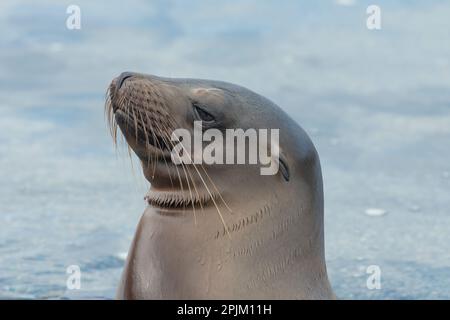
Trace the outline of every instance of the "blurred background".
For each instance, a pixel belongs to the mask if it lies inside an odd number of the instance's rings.
[[[115,151],[103,118],[103,107],[106,89],[111,79],[123,71],[134,71],[164,76],[216,79],[243,85],[269,98],[286,110],[312,137],[321,158],[325,191],[325,228],[327,264],[331,282],[338,296],[344,299],[450,299],[450,127],[450,1],[362,1],[352,0],[294,1],[202,1],[198,0],[178,1],[21,1],[0,1],[0,298],[113,298],[136,224],[145,207],[143,197],[148,188],[136,163],[133,170],[124,148]],[[370,3],[381,7],[381,30],[368,30],[366,8]],[[67,7],[73,3],[81,8],[81,30],[66,29]],[[81,266],[81,290],[68,290],[66,268],[73,264]],[[370,264],[381,268],[381,290],[369,290],[366,284]]]

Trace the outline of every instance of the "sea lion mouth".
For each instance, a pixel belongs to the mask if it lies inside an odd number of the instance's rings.
[[[148,148],[153,146],[154,151],[162,156],[166,158],[170,158],[170,148],[168,145],[168,141],[161,136],[156,132],[152,131],[147,133],[144,128],[146,123],[142,123],[140,119],[133,119],[123,111],[119,109],[114,113],[115,120],[122,131],[125,131],[127,135],[133,134],[133,138],[137,144],[146,146]]]

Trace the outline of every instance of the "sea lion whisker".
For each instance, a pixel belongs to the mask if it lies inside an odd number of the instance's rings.
[[[135,109],[133,107],[132,110],[132,116],[134,117],[132,117],[134,125],[135,133],[134,131],[135,135],[135,143],[138,143],[138,128],[137,124],[136,117]]]
[[[183,170],[189,190],[190,197],[190,201],[192,206],[194,218],[194,222],[196,226],[197,223],[194,199],[192,193],[188,176],[188,172],[190,177],[191,176],[189,171],[185,166],[185,165],[181,160],[179,154],[177,154],[177,156],[180,161],[182,165]],[[169,138],[167,133],[165,133],[166,136],[172,148],[174,147],[173,143]],[[197,197],[199,197],[199,194],[196,188],[193,180],[191,180],[193,184],[193,186],[197,194]],[[200,205],[203,212],[203,206],[201,202]],[[185,207],[183,207],[184,211]],[[175,167],[177,168],[176,164]],[[178,168],[177,171],[178,173]]]
[[[200,196],[198,191],[196,187],[196,185],[192,176],[189,172],[192,182],[194,185],[195,190],[197,194],[197,197],[200,199]],[[169,120],[169,124],[172,120],[175,124],[174,128],[175,127],[179,126],[176,120],[171,117],[170,115],[168,122]],[[222,200],[223,201],[224,201],[219,191],[215,185],[214,186],[216,191],[219,195]],[[184,150],[190,159],[192,163],[194,163],[193,162],[189,153],[188,154],[186,150]],[[202,201],[200,200],[199,201],[203,212],[203,206],[201,205]],[[229,208],[227,204],[225,203],[228,209]],[[207,174],[204,168],[203,169],[205,172]],[[173,145],[172,143],[172,147],[173,149]],[[211,178],[210,181],[212,182]],[[171,123],[172,125],[174,124],[172,123]],[[183,163],[182,160],[181,162]],[[183,147],[184,149],[184,146]],[[208,176],[209,178],[209,175]]]
[[[166,133],[159,127],[157,123],[155,123],[155,125],[159,131],[164,143],[167,147],[168,145],[168,141],[166,138]],[[181,177],[177,166],[175,166],[175,167],[177,174],[181,190],[182,190],[182,194],[184,191],[184,189]],[[166,167],[168,167],[167,162],[166,163]]]
[[[157,145],[159,149],[164,150],[163,146],[160,145],[159,139],[157,139],[155,132],[155,131],[152,125],[152,121],[149,118],[147,113],[145,113],[146,118],[150,127],[150,131],[151,131],[153,138]],[[174,187],[174,186],[171,173],[170,174],[170,170],[168,170],[169,173],[169,177],[172,188]],[[166,166],[166,168],[168,168],[168,164],[166,159],[163,155],[163,159]],[[159,128],[156,122],[155,121],[155,127],[156,125],[158,129]],[[159,132],[159,129],[158,130]],[[158,162],[158,159],[157,160]]]
[[[234,212],[232,210],[226,202],[223,197],[221,193],[218,189],[214,182],[209,175],[203,165],[202,163],[201,166],[207,177],[213,186],[213,187],[226,207],[229,211],[230,213]],[[175,127],[179,126],[176,120],[172,117],[170,117],[169,122],[171,119],[174,123],[175,121]],[[191,158],[190,160],[192,160]],[[190,155],[189,156],[190,158]]]
[[[232,210],[226,202],[222,196],[221,192],[218,189],[214,182],[211,178],[207,172],[207,171],[203,165],[201,165],[201,167],[205,173],[207,177],[213,186],[218,195],[222,201],[223,203],[229,211],[230,213],[234,212]]]
[[[149,147],[150,146],[149,137],[146,131],[147,126],[147,122],[145,121],[144,120],[143,115],[144,113],[147,120],[147,116],[143,110],[139,110],[139,115],[142,120],[142,127],[144,128],[144,132],[146,137],[146,142],[148,143],[146,147],[147,153],[147,159],[148,163],[150,161],[152,165],[153,170],[152,171],[152,177],[154,177],[156,169],[157,162],[159,161],[159,156],[152,153]],[[160,148],[159,144],[156,139],[156,136],[153,128],[149,122],[150,129],[149,129],[152,135],[154,141],[155,140],[157,144],[156,148],[157,147]],[[169,176],[171,184],[172,186],[173,184],[171,177],[172,176]]]
[[[220,210],[214,198],[213,194],[212,194],[203,178],[203,177],[197,168],[195,164],[193,164],[193,166],[201,180],[206,189],[210,196],[212,201],[214,204],[221,220],[224,226],[227,230],[227,234],[231,240],[231,236],[229,232],[228,231],[226,223]]]
[[[127,119],[126,124],[127,131],[129,131],[130,125],[130,120],[129,122],[130,116],[130,110],[134,109],[131,101],[127,99],[126,107],[124,111],[125,114]]]
[[[185,177],[186,181],[189,191],[190,198],[190,202],[192,206],[194,218],[194,223],[196,226],[197,222],[196,215],[195,204],[193,198],[189,180],[187,176],[187,170],[184,164],[182,162],[182,167]],[[185,208],[186,204],[183,205],[183,210],[185,210]],[[178,174],[178,169],[176,165],[175,166],[176,169]],[[179,177],[180,181],[181,184],[181,177]],[[167,132],[165,135],[167,136]],[[177,155],[178,157],[179,159],[179,155]]]
[[[198,201],[201,208],[202,212],[204,211],[203,203],[200,198],[200,194],[199,193],[195,182],[189,170],[186,169],[187,172],[189,176],[188,180],[190,179],[192,183],[194,189],[196,193],[197,198],[195,199],[199,199]],[[186,166],[183,162],[182,164],[184,168]]]
[[[117,130],[116,124],[114,120],[114,117],[113,104],[111,96],[111,90],[112,89],[108,88],[106,93],[107,97],[104,108],[105,116],[109,130],[110,133],[113,139],[113,143],[115,147],[117,147],[116,132],[116,128]]]
[[[200,198],[200,195],[197,188],[195,181],[192,176],[190,172],[190,170],[187,170],[195,191],[196,193],[197,199],[199,199],[199,201],[198,201],[202,210],[203,213],[204,209],[202,202]],[[169,116],[168,120],[169,124],[173,126],[173,123],[176,123],[175,119],[173,119],[173,117],[169,115]],[[172,149],[174,148],[174,144],[171,140],[171,147]],[[183,167],[187,165],[182,161],[180,161]],[[180,157],[177,153],[177,155],[180,160]],[[175,125],[174,127],[176,127]],[[190,158],[190,155],[189,156]]]
[[[224,226],[230,239],[231,239],[231,236],[229,232],[228,231],[226,223],[216,202],[212,193],[208,187],[203,177],[195,164],[192,160],[191,156],[187,151],[183,144],[181,144],[182,148],[189,158],[194,168],[203,184],[209,195],[210,196],[213,203]]]
[[[157,155],[154,155],[150,150],[147,145],[146,144],[147,147],[146,149],[147,153],[146,158],[147,164],[148,166],[152,166],[153,168],[152,176],[154,176],[158,159],[157,160]],[[147,124],[143,123],[141,125],[143,128],[146,138],[146,143],[149,142],[149,139],[145,131],[146,125]],[[139,116],[142,120],[140,121],[144,122],[142,114],[143,112],[142,110],[138,109],[137,111],[139,115]],[[151,130],[153,136],[154,138],[154,133],[152,127],[150,127],[150,132]],[[136,133],[138,135],[137,130]]]

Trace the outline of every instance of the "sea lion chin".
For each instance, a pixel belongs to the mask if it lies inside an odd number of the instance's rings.
[[[141,161],[144,175],[152,186],[145,198],[148,206],[140,220],[129,252],[117,295],[121,299],[331,299],[335,297],[328,280],[324,254],[322,178],[319,157],[310,139],[300,126],[271,101],[243,87],[220,81],[166,78],[138,73],[124,72],[112,81],[108,90],[105,109],[114,139],[119,128],[129,146]],[[264,129],[275,128],[279,130],[279,171],[272,175],[261,175],[259,164],[216,164],[174,163],[171,152],[174,146],[172,135],[175,129],[182,128],[194,133],[196,121],[201,121],[204,127],[223,132],[230,128],[251,129]]]

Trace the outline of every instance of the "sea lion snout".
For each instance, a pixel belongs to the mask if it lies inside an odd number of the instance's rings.
[[[116,81],[116,87],[118,91],[122,86],[126,79],[133,77],[135,74],[132,72],[125,71],[127,72],[122,72],[119,76]]]
[[[109,85],[105,110],[108,115],[108,120],[112,131],[117,131],[117,125],[124,135],[129,146],[134,150],[141,160],[146,161],[155,155],[155,150],[149,152],[149,146],[153,147],[164,153],[166,157],[169,155],[170,147],[170,135],[175,125],[170,120],[168,109],[161,91],[159,84],[152,80],[151,78],[144,75],[132,72],[122,72],[119,76],[113,79]],[[116,137],[116,133],[113,132],[113,136]]]
[[[168,111],[163,95],[161,91],[162,87],[160,82],[150,76],[127,71],[121,73],[119,76],[113,79],[108,89],[114,112],[120,109],[127,111],[131,108],[139,109],[142,111],[149,111],[159,113],[165,113]]]

